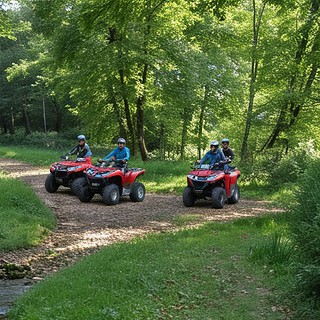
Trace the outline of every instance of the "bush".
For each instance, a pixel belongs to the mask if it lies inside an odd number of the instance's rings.
[[[314,150],[312,141],[311,141],[305,145],[300,144],[295,148],[290,150],[288,154],[284,155],[277,150],[268,150],[268,152],[260,154],[256,157],[253,163],[240,167],[243,174],[242,180],[246,180],[247,183],[255,183],[260,184],[264,182],[275,189],[280,189],[285,183],[296,183],[301,175],[303,174],[314,158],[316,158],[320,155]]]
[[[253,260],[261,262],[277,268],[281,268],[283,266],[287,267],[288,263],[292,260],[294,253],[294,247],[292,243],[284,234],[285,233],[276,232],[270,236],[263,239],[258,243],[253,246],[250,251],[250,255]]]
[[[57,132],[46,132],[48,133],[40,132],[34,132],[26,136],[23,130],[17,130],[17,132],[13,135],[6,134],[1,136],[1,144],[6,145],[20,145],[33,147],[38,148],[47,148],[60,150],[71,149],[77,142],[76,138],[78,134],[72,131],[72,135],[67,133],[61,134]]]
[[[318,174],[320,171],[320,158],[311,164],[299,181],[299,189],[296,195],[297,201],[297,205],[292,211],[292,219],[290,224],[294,240],[299,252],[299,260],[300,266],[296,274],[296,292],[301,294],[303,298],[309,298],[313,299],[315,309],[320,310],[320,196],[320,185],[318,179]]]
[[[304,260],[311,262],[316,261],[320,264],[320,186],[318,176],[320,169],[320,160],[317,160],[307,169],[304,175],[300,178],[298,192],[296,193],[297,205],[292,211],[293,218],[291,224],[292,230],[294,234],[294,238],[301,251]]]

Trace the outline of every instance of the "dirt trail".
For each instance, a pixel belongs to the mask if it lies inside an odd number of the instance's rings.
[[[0,159],[0,170],[6,172],[12,176],[19,178],[32,187],[38,196],[55,214],[57,218],[57,227],[40,246],[28,249],[1,254],[0,258],[11,263],[30,265],[33,277],[43,277],[71,264],[84,256],[92,253],[101,247],[116,242],[129,240],[136,236],[140,236],[152,232],[161,232],[176,229],[172,221],[180,215],[196,215],[198,220],[192,223],[197,224],[207,221],[226,221],[234,218],[255,216],[280,210],[270,208],[268,202],[260,201],[241,200],[235,205],[228,205],[222,210],[211,209],[209,201],[202,201],[197,207],[187,208],[182,205],[182,196],[170,195],[146,194],[145,200],[141,203],[133,203],[127,198],[122,198],[119,205],[113,206],[106,206],[102,201],[101,196],[96,195],[90,203],[81,203],[78,198],[71,194],[69,189],[61,187],[53,195],[45,191],[44,182],[49,170],[25,164],[14,160]]]

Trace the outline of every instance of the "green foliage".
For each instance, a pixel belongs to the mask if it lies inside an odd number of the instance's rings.
[[[12,135],[8,134],[7,135],[3,135],[1,140],[1,144],[6,145],[18,145],[27,147],[38,148],[48,148],[58,150],[62,150],[66,148],[66,146],[71,148],[74,144],[78,143],[76,139],[77,135],[76,133],[72,138],[65,138],[71,136],[68,134],[59,134],[56,132],[50,132],[46,133],[42,132],[34,132],[28,135],[26,135],[24,131],[19,130],[16,134]]]
[[[297,201],[297,205],[292,211],[291,227],[294,240],[299,251],[299,262],[301,266],[297,271],[296,282],[296,289],[303,299],[310,298],[314,301],[314,309],[320,311],[320,200],[319,196],[320,190],[318,175],[320,168],[320,160],[315,160],[307,169],[299,181],[299,188],[296,194]]]
[[[15,39],[13,32],[13,24],[10,15],[6,9],[7,9],[6,4],[7,1],[1,1],[0,4],[0,38],[4,38]]]
[[[289,238],[284,233],[275,232],[269,236],[262,239],[251,248],[250,252],[250,256],[253,260],[263,264],[266,264],[273,269],[276,269],[279,273],[288,268],[293,261],[293,257],[295,253],[294,246]]]
[[[51,211],[45,207],[43,203],[36,197],[30,187],[25,186],[22,182],[9,178],[2,172],[0,172],[0,190],[1,188],[0,200],[2,208],[0,212],[0,251],[6,251],[33,246],[39,244],[48,233],[48,231],[55,227],[55,220]]]
[[[293,214],[292,227],[295,235],[295,239],[305,259],[309,261],[320,261],[320,235],[319,231],[320,225],[320,200],[319,196],[320,190],[319,182],[317,173],[319,172],[320,166],[320,161],[316,160],[313,164],[309,166],[304,174],[299,181],[299,189],[296,194],[297,202],[297,206],[293,209],[292,216]]]
[[[292,207],[295,203],[294,191],[297,189],[297,180],[303,175],[305,171],[310,165],[314,159],[319,157],[319,153],[314,146],[313,140],[311,140],[306,143],[299,143],[297,147],[293,148],[285,155],[276,150],[268,150],[268,152],[262,153],[254,160],[253,164],[242,164],[239,166],[242,173],[241,181],[244,187],[244,191],[249,195],[255,197],[263,197],[263,192],[266,198],[274,200],[286,207]]]
[[[249,246],[254,243],[259,231],[253,219],[246,219],[239,223],[210,223],[200,228],[149,236],[143,239],[135,239],[130,243],[112,245],[47,279],[19,298],[10,314],[10,319],[55,319],[59,318],[78,319],[88,318],[95,319],[208,319],[213,317],[219,319],[258,319],[263,313],[263,319],[280,319],[283,315],[280,310],[272,311],[272,306],[277,305],[277,296],[281,288],[277,287],[272,276],[265,277],[264,270],[253,267],[246,257]],[[272,288],[273,295],[265,296]]]

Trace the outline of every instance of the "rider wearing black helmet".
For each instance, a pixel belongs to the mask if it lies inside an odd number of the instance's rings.
[[[86,143],[86,137],[82,134],[77,137],[78,143],[78,145],[73,148],[73,149],[66,154],[66,156],[71,155],[76,153],[77,154],[77,158],[86,158],[92,156],[92,152],[91,152],[89,147]]]
[[[123,163],[125,163],[129,160],[130,156],[130,152],[129,148],[125,147],[126,141],[124,138],[119,138],[117,142],[118,143],[118,147],[115,148],[115,149],[102,159],[99,159],[100,162],[104,161],[115,160],[122,160]]]
[[[230,148],[229,147],[229,139],[225,138],[221,141],[222,146],[221,150],[223,153],[226,159],[228,159],[233,160],[235,156],[235,155],[232,149]]]

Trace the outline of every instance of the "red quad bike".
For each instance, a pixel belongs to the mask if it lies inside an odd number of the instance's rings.
[[[137,177],[144,174],[145,170],[140,168],[128,168],[126,164],[122,163],[122,161],[103,161],[100,166],[92,166],[85,171],[85,176],[75,181],[73,185],[76,194],[79,198],[81,202],[89,202],[93,197],[97,193],[101,194],[104,202],[108,205],[113,205],[118,204],[121,196],[128,195],[133,202],[140,202],[144,200],[145,194],[145,188],[143,184],[136,181]]]
[[[84,170],[91,166],[91,157],[83,158],[78,158],[75,160],[71,160],[66,156],[61,157],[62,161],[53,163],[50,167],[50,172],[46,179],[45,184],[45,189],[50,193],[55,193],[61,184],[66,187],[70,187],[74,194],[74,190],[73,186],[75,181],[79,178],[83,176]]]
[[[186,207],[190,207],[194,206],[196,200],[201,199],[211,198],[212,208],[221,209],[224,207],[226,201],[230,204],[234,204],[238,202],[240,195],[239,187],[237,181],[240,176],[240,171],[234,167],[230,167],[230,171],[226,173],[223,169],[223,164],[219,163],[212,166],[205,164],[196,164],[193,170],[187,174],[187,180],[188,186],[184,189],[183,196],[183,202]]]

